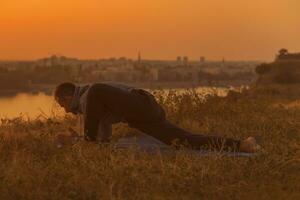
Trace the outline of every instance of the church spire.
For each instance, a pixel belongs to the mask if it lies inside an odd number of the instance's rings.
[[[141,60],[141,53],[142,52],[138,51],[138,61],[140,64]]]

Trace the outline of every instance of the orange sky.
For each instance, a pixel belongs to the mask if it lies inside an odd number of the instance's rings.
[[[197,59],[201,56],[216,60],[224,58],[231,60],[272,60],[278,49],[284,47],[294,51],[300,51],[300,0],[294,0],[0,0],[0,59],[34,59],[56,53],[78,58],[100,58],[125,56],[135,58],[139,49],[143,57],[153,59],[175,59],[177,55],[187,55],[192,59]]]

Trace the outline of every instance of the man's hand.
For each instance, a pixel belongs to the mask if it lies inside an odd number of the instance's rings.
[[[73,145],[79,141],[80,137],[79,135],[74,129],[70,128],[69,129],[69,133],[71,134],[61,134],[57,135],[56,141],[55,142],[57,147],[60,148],[61,148],[66,145]]]

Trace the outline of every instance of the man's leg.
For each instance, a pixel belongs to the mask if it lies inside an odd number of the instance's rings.
[[[193,134],[172,124],[166,120],[158,123],[148,124],[141,124],[135,127],[137,128],[145,133],[150,135],[166,144],[171,145],[175,142],[175,145],[179,144],[180,145],[186,145],[194,149],[211,149],[231,151],[239,151],[240,141],[234,139],[222,137],[214,136],[206,136],[197,134]]]
[[[149,102],[152,102],[147,105],[147,109],[143,109],[147,112],[142,113],[145,116],[140,116],[141,119],[150,119],[150,120],[136,123],[132,126],[138,129],[145,133],[150,135],[166,144],[171,145],[175,142],[180,144],[187,145],[194,149],[211,148],[219,150],[226,150],[239,151],[240,141],[235,139],[216,136],[206,136],[198,134],[194,134],[187,131],[174,125],[167,120],[166,119],[165,112],[163,109],[156,101],[153,97],[149,97]],[[151,115],[148,110],[151,109]]]

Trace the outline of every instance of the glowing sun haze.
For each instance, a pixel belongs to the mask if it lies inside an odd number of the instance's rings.
[[[87,58],[120,57],[119,56],[135,57],[140,49],[143,57],[151,59],[175,59],[177,55],[187,55],[192,59],[197,59],[202,56],[212,59],[249,60],[271,60],[278,49],[284,47],[292,51],[300,51],[300,0],[295,0],[0,0],[0,59],[35,59],[57,53],[72,57]]]

